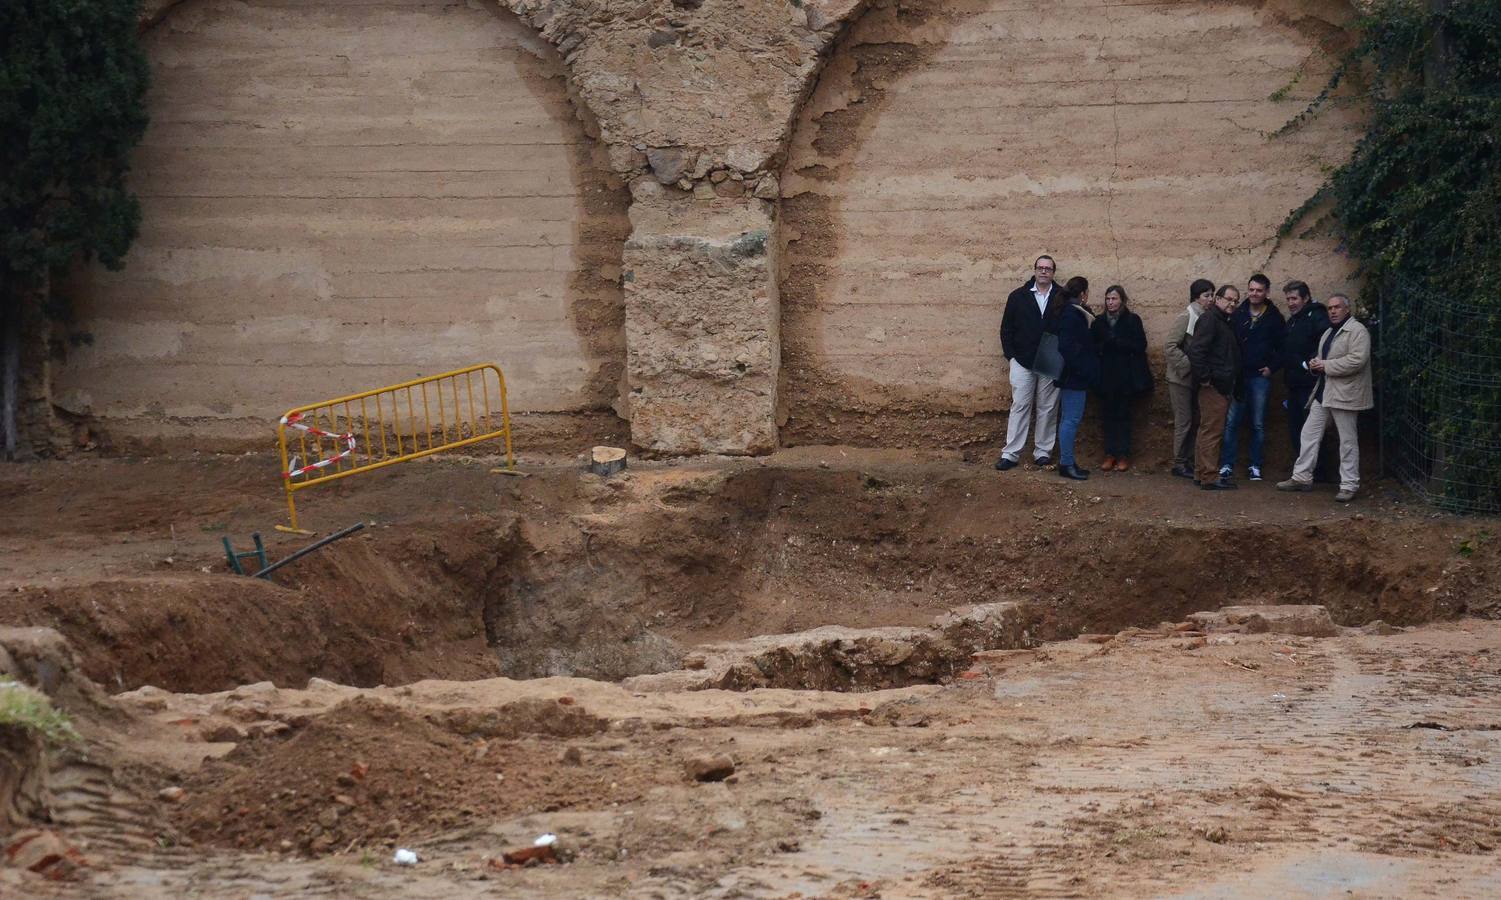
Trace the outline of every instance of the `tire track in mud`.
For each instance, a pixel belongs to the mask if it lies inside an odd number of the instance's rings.
[[[1190,889],[1210,897],[1232,892],[1246,871],[1260,866],[1270,877],[1350,886],[1367,860],[1389,862],[1417,884],[1427,872],[1481,880],[1494,865],[1501,812],[1501,731],[1490,729],[1501,701],[1501,674],[1485,641],[1461,623],[1386,637],[1291,638],[1273,635],[1124,633],[1101,644],[1080,640],[1005,656],[994,680],[973,679],[904,700],[898,708],[787,729],[755,728],[694,735],[693,743],[732,739],[744,775],[734,788],[705,792],[685,786],[633,810],[632,829],[664,817],[683,841],[652,857],[631,852],[630,863],[587,862],[516,880],[513,886],[586,896],[694,896],[862,896],[876,889],[888,896],[1042,897],[1116,894],[1157,896]],[[354,859],[291,860],[229,853],[146,853],[123,846],[99,854],[121,868],[97,884],[124,889],[152,878],[157,896],[190,886],[348,896]],[[486,889],[442,868],[481,851],[466,844],[462,850],[421,847],[438,864],[409,874],[384,866],[359,876],[362,896],[481,896]],[[102,831],[131,821],[80,774],[73,824]],[[739,822],[734,854],[706,848],[728,818]],[[794,797],[799,811],[785,826],[758,817]]]
[[[1339,640],[1268,640],[1256,671],[1236,662],[1235,647],[1213,647],[1217,655],[1163,660],[1160,647],[1127,648],[1116,660],[1084,660],[1036,675],[998,680],[992,698],[1015,711],[1016,728],[1002,721],[1003,746],[978,734],[847,750],[851,775],[821,782],[814,799],[826,814],[800,853],[734,871],[719,881],[719,895],[803,893],[813,895],[872,881],[906,896],[1050,897],[1120,890],[1150,893],[1180,888],[1279,847],[1307,846],[1312,851],[1489,855],[1501,816],[1496,797],[1501,773],[1501,733],[1409,728],[1439,708],[1452,718],[1501,708],[1501,675],[1478,673],[1456,679],[1451,666],[1414,670],[1392,666],[1389,646],[1364,637]],[[1160,855],[1165,863],[1148,874],[1112,860],[1140,843],[1138,854]],[[875,778],[859,774],[858,753],[896,760]],[[1152,702],[1143,704],[1138,658],[1151,653]],[[1448,745],[1467,737],[1488,743],[1487,754],[1472,745],[1460,759]],[[1205,676],[1224,662],[1239,673],[1231,678]],[[1418,643],[1412,654],[1426,662],[1432,651]],[[1045,714],[1043,734],[1029,733]]]

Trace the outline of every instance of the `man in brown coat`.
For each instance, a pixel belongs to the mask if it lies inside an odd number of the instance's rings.
[[[1329,418],[1334,420],[1339,437],[1340,489],[1334,500],[1349,503],[1359,491],[1359,454],[1357,424],[1359,411],[1373,407],[1372,373],[1370,364],[1371,344],[1368,330],[1351,315],[1349,298],[1336,293],[1326,301],[1331,328],[1320,338],[1318,354],[1308,361],[1308,370],[1320,378],[1309,402],[1309,414],[1301,435],[1300,452],[1291,478],[1276,485],[1282,491],[1308,491],[1312,489],[1314,469]]]
[[[1200,429],[1197,437],[1195,481],[1205,490],[1231,490],[1237,486],[1228,476],[1220,477],[1220,457],[1225,423],[1241,372],[1240,346],[1230,322],[1230,314],[1240,302],[1240,292],[1235,286],[1226,284],[1217,291],[1212,306],[1198,318],[1188,348],[1193,377],[1199,386]]]

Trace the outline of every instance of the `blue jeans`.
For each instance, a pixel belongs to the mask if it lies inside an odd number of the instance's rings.
[[[1243,421],[1249,414],[1251,427],[1250,465],[1261,469],[1264,461],[1265,413],[1272,379],[1266,376],[1256,375],[1248,379],[1245,386],[1245,400],[1237,401],[1232,404],[1227,418],[1220,463],[1221,467],[1234,466],[1238,451],[1238,432]]]
[[[1059,451],[1059,464],[1065,466],[1075,466],[1075,441],[1084,415],[1087,392],[1083,390],[1061,389],[1060,394],[1060,418],[1058,431]]]

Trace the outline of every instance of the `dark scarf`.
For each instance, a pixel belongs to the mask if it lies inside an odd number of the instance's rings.
[[[1339,326],[1333,326],[1323,343],[1319,358],[1327,360],[1333,341],[1339,332],[1349,320],[1348,316]],[[1327,376],[1321,374],[1315,395],[1315,399],[1322,404]]]

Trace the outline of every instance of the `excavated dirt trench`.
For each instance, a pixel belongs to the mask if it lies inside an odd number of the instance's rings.
[[[54,587],[26,586],[0,598],[0,622],[57,627],[79,649],[87,675],[116,690],[150,684],[178,691],[210,691],[262,680],[299,686],[314,676],[353,685],[399,684],[426,678],[532,677],[565,674],[612,680],[704,666],[702,644],[745,656],[762,675],[726,679],[714,685],[864,689],[943,680],[975,651],[1182,619],[1187,613],[1241,603],[1321,603],[1340,624],[1413,623],[1482,611],[1496,602],[1486,574],[1490,553],[1471,558],[1454,553],[1463,523],[1440,524],[1398,509],[1368,516],[1246,491],[1247,512],[1197,511],[1202,496],[1164,478],[1121,479],[1067,489],[1035,472],[1013,480],[954,464],[834,468],[746,463],[644,469],[608,481],[563,470],[494,488],[498,500],[457,516],[383,523],[294,569],[277,585],[221,574],[222,562],[206,556],[162,573]],[[946,612],[980,605],[1000,618],[967,628],[931,627]],[[839,625],[809,638],[736,643]]]

